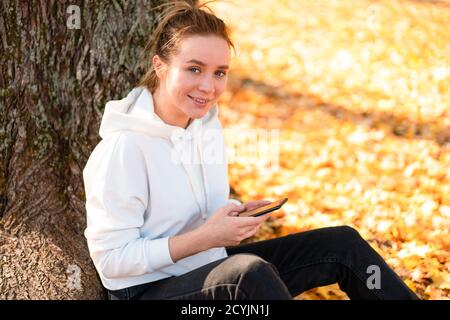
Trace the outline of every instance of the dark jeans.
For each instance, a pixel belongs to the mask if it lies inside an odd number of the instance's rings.
[[[109,291],[109,299],[138,299],[142,300],[165,299],[256,299],[267,300],[288,299],[312,288],[337,283],[350,299],[419,299],[386,263],[383,259],[359,234],[355,229],[346,226],[317,229],[268,240],[227,248],[228,257],[208,264],[182,275],[115,291]]]

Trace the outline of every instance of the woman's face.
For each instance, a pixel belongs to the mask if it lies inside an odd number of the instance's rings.
[[[156,69],[162,67],[161,71],[156,71],[160,81],[159,89],[160,91],[160,100],[163,104],[164,111],[172,113],[172,118],[187,119],[192,118],[197,119],[203,117],[216,103],[219,97],[226,88],[228,74],[228,70],[230,63],[230,50],[227,42],[222,38],[215,36],[193,36],[182,39],[180,46],[180,51],[177,55],[173,55],[169,65],[164,64],[156,54],[153,58],[153,63]],[[193,98],[207,99],[208,101],[203,104],[196,103]]]

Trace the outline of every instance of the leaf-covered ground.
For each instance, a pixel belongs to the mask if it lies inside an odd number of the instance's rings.
[[[228,88],[222,99],[220,116],[227,131],[243,133],[258,129],[279,129],[279,170],[273,170],[272,163],[249,163],[248,158],[230,157],[230,183],[241,200],[290,198],[288,202],[274,219],[263,227],[250,241],[276,237],[294,232],[335,225],[350,225],[357,229],[422,299],[448,299],[450,295],[450,64],[450,5],[449,1],[285,0],[247,0],[209,5],[231,28],[238,55],[233,58]],[[348,299],[336,284],[311,290],[300,295],[296,299]],[[233,146],[230,154],[240,153]]]

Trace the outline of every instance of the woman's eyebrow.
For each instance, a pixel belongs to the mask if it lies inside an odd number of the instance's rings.
[[[191,60],[185,62],[188,63],[194,63],[202,66],[206,66],[206,64],[205,63],[195,59],[191,59]],[[229,66],[227,65],[221,65],[223,66],[218,66],[219,69],[229,69]]]

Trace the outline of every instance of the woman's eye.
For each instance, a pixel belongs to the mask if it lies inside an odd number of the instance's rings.
[[[227,74],[225,72],[221,71],[218,72],[222,74],[220,77],[223,77]]]
[[[224,77],[226,74],[225,72],[221,71],[218,72],[218,74],[222,74],[218,76],[220,77]],[[188,70],[193,71],[195,72],[193,73],[196,73],[195,70],[199,70],[200,72],[200,69],[196,67],[193,67]]]

